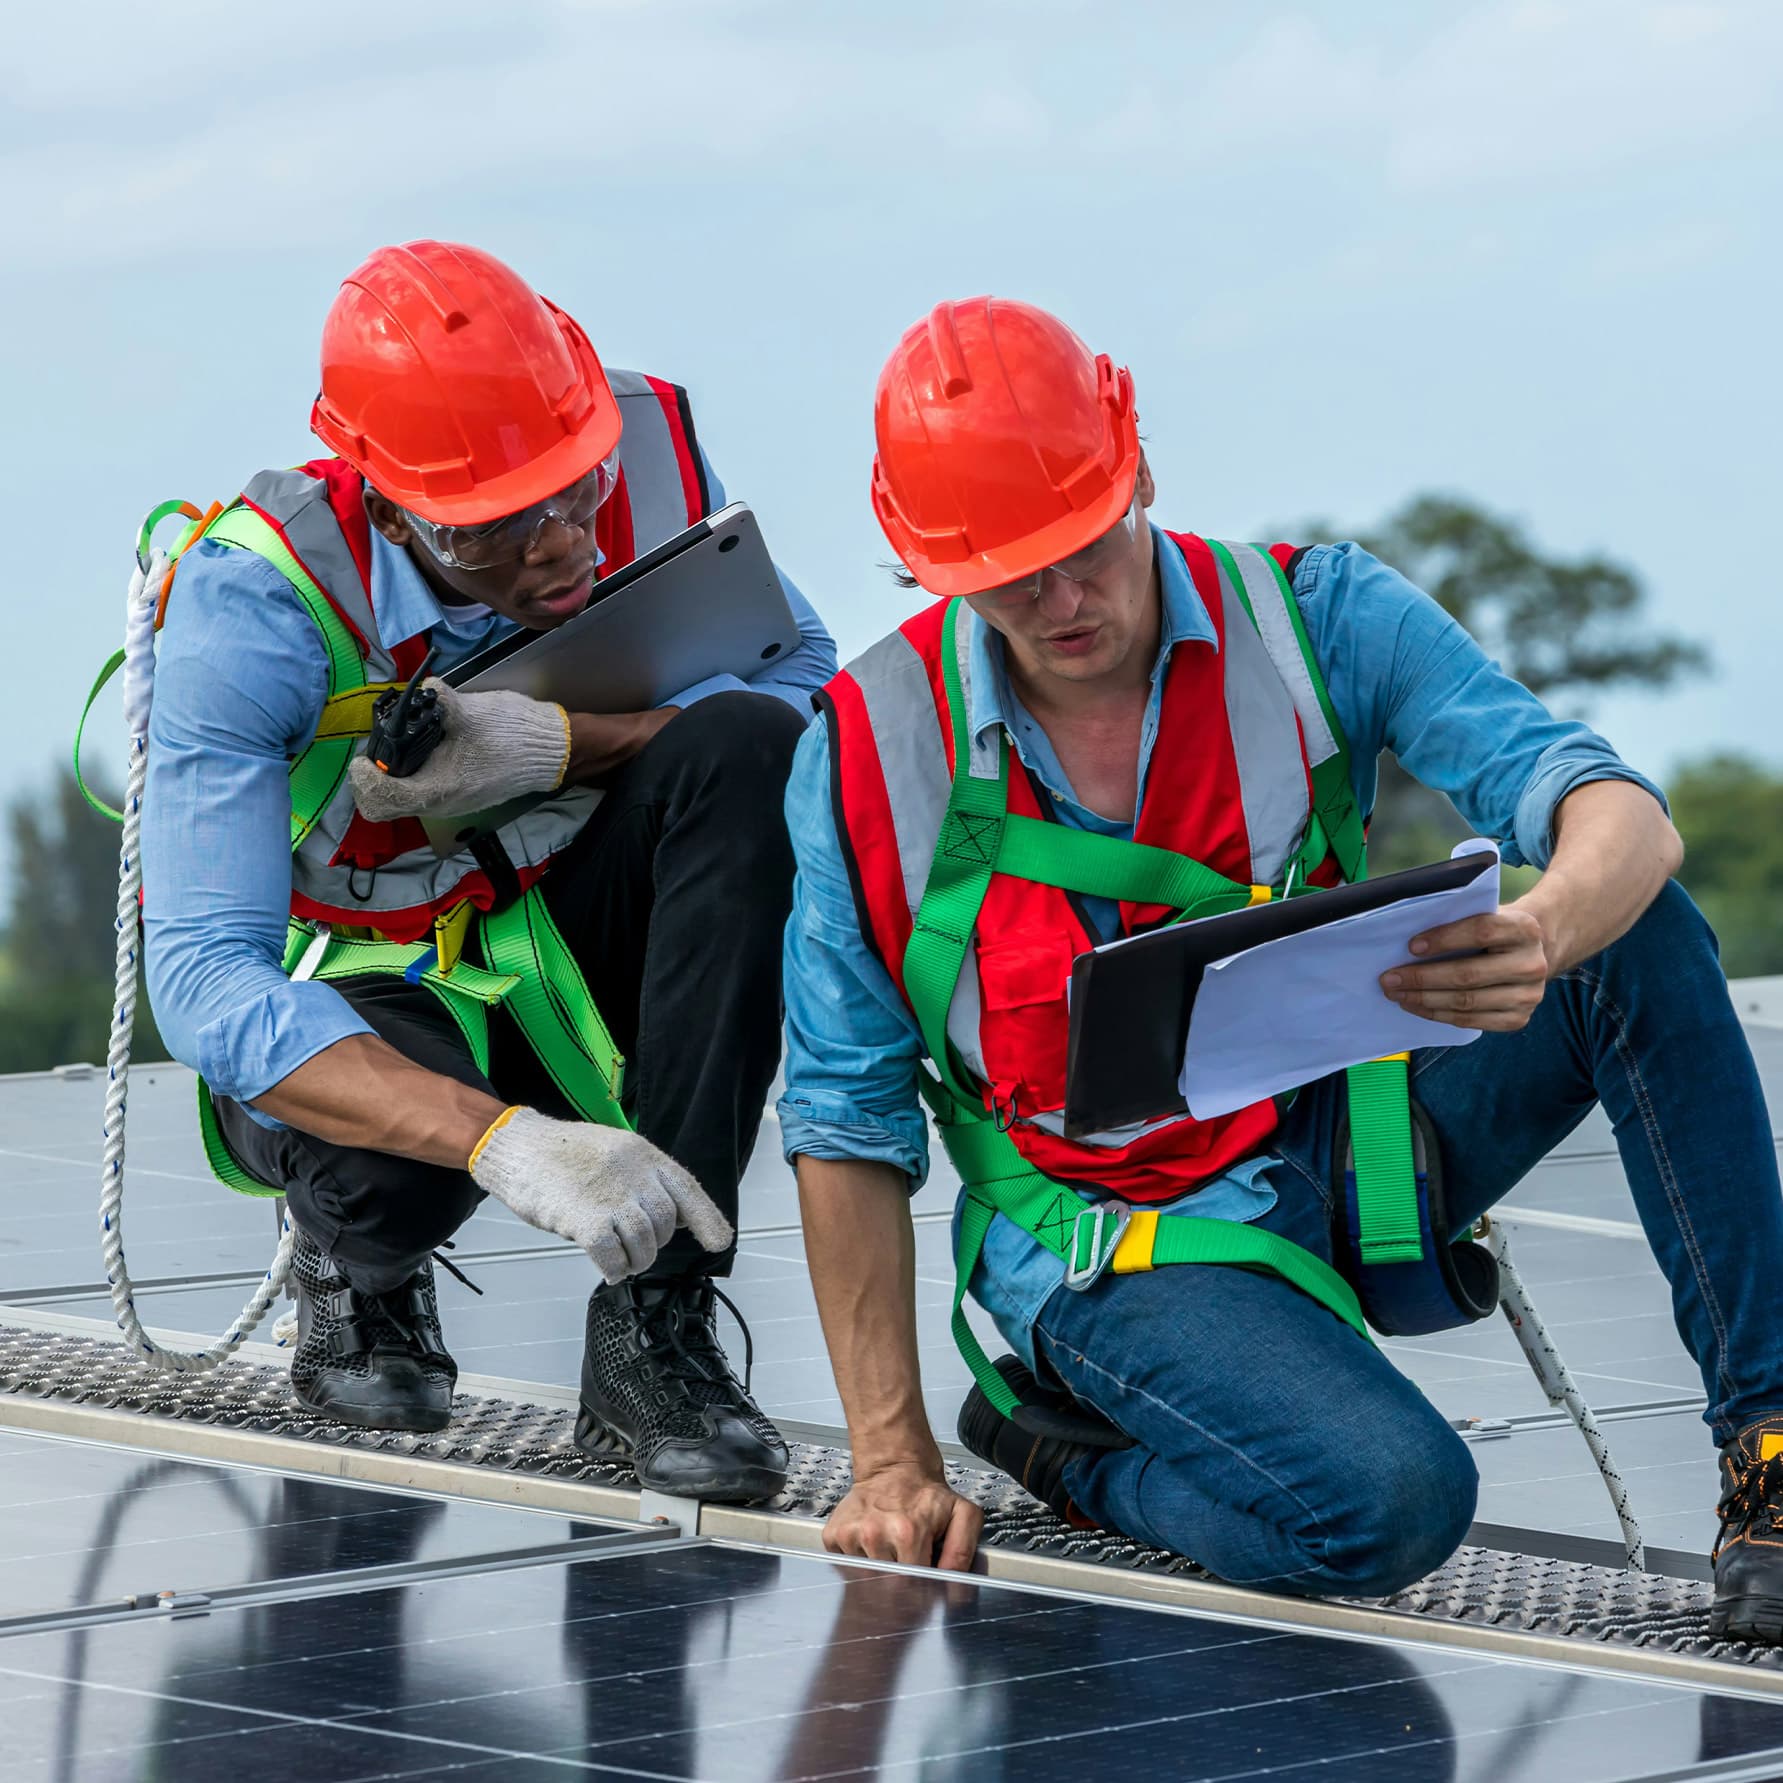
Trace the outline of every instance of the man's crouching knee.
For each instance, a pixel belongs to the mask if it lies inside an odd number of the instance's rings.
[[[1295,1583],[1294,1588],[1309,1594],[1384,1597],[1404,1589],[1443,1565],[1464,1542],[1477,1506],[1479,1475],[1465,1442],[1445,1428],[1442,1440],[1415,1454],[1401,1448],[1382,1458],[1356,1459],[1347,1497],[1354,1509],[1325,1535],[1317,1571]]]

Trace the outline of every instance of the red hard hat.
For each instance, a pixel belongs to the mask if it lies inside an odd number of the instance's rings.
[[[597,356],[580,327],[493,256],[469,246],[422,239],[378,250],[345,280],[323,326],[320,391],[310,421],[314,432],[390,500],[432,522],[473,525],[517,512],[575,483],[610,454],[621,436],[621,418]]]
[[[940,304],[905,333],[880,374],[875,402],[876,452],[872,488],[873,509],[898,556],[923,587],[942,597],[973,594],[1028,576],[1084,548],[1117,522],[1133,500],[1139,453],[1132,380],[1051,314],[1023,302],[979,297]]]

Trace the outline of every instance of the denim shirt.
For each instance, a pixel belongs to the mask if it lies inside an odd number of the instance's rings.
[[[331,985],[289,982],[281,969],[291,896],[289,763],[312,739],[327,696],[327,665],[322,637],[283,575],[256,555],[203,541],[183,561],[160,641],[152,712],[142,843],[147,973],[155,1019],[172,1055],[202,1073],[218,1094],[247,1103],[333,1042],[370,1029]],[[389,647],[428,632],[446,670],[518,627],[483,608],[455,609],[438,601],[406,549],[393,545],[373,528],[370,595],[381,638]],[[681,706],[716,692],[744,687],[778,696],[806,714],[812,693],[836,670],[836,652],[822,621],[790,579],[780,575],[802,638],[797,648],[748,682],[717,676],[676,697]],[[714,509],[727,498],[708,464],[708,484]]]
[[[1389,748],[1418,780],[1447,794],[1476,831],[1497,840],[1506,863],[1545,866],[1551,856],[1555,810],[1566,794],[1592,779],[1630,779],[1664,800],[1657,787],[1625,765],[1606,741],[1581,723],[1556,719],[1428,596],[1354,543],[1315,546],[1299,559],[1293,592],[1350,752],[1355,795],[1365,815],[1374,807],[1377,755]],[[923,1044],[915,1018],[861,935],[831,800],[830,740],[819,724],[800,741],[785,804],[799,870],[785,942],[785,1089],[778,1107],[785,1156],[887,1162],[920,1187],[928,1171],[928,1131],[916,1085]],[[1048,738],[1009,687],[1001,637],[966,609],[972,672],[968,719],[974,738],[1003,728],[1067,824],[1130,840],[1135,826],[1103,818],[1079,803]],[[1032,1363],[1029,1325],[1062,1277],[1063,1263],[1000,1215],[988,1233],[972,1291],[1014,1347]],[[1154,527],[1163,608],[1162,633],[1141,734],[1136,811],[1143,804],[1170,653],[1183,641],[1216,644],[1216,630],[1179,551]],[[1270,1156],[1248,1159],[1173,1207],[1200,1217],[1254,1220],[1274,1206]],[[1118,921],[1111,902],[1089,899],[1090,915],[1111,939]]]

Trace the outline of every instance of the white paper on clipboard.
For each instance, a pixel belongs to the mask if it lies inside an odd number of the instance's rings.
[[[1414,1048],[1469,1044],[1480,1035],[1409,1013],[1388,998],[1377,983],[1384,971],[1413,962],[1408,943],[1421,932],[1498,909],[1499,874],[1489,869],[1460,889],[1413,898],[1242,951],[1207,966],[1195,997],[1179,1084],[1191,1114],[1201,1120],[1223,1115],[1355,1064]],[[1485,852],[1498,859],[1494,843],[1473,837],[1453,849],[1452,857]]]

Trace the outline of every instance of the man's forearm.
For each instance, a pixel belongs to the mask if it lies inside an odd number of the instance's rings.
[[[1630,929],[1682,863],[1684,845],[1662,807],[1644,788],[1625,780],[1587,782],[1561,800],[1556,813],[1556,845],[1550,865],[1537,885],[1513,906],[1535,915],[1542,927],[1551,976],[1593,956]]]
[[[891,1165],[821,1160],[800,1156],[796,1164],[809,1270],[838,1388],[846,1413],[857,1478],[898,1463],[913,1463],[939,1478],[943,1464],[922,1403],[914,1295],[914,1237],[905,1176]]]
[[[256,1108],[292,1127],[334,1144],[393,1154],[448,1168],[464,1169],[477,1142],[508,1106],[494,1096],[417,1065],[379,1037],[355,1033],[317,1053],[253,1101]]]

